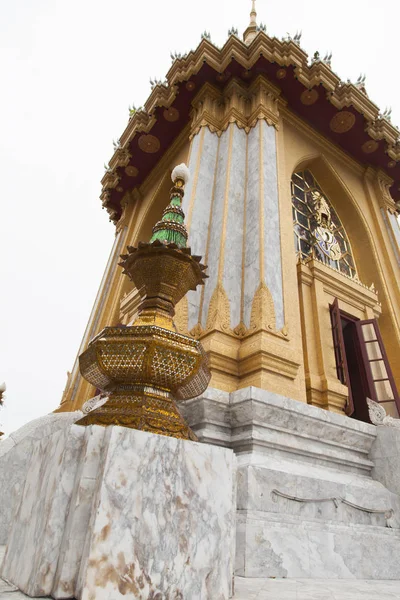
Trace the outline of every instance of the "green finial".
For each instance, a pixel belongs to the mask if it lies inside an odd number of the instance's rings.
[[[184,187],[189,178],[189,171],[185,164],[180,164],[173,171],[171,177],[174,184],[171,190],[170,202],[168,206],[164,209],[162,218],[153,228],[153,234],[149,243],[159,240],[163,243],[173,243],[181,248],[186,247],[188,235],[184,222],[184,213],[181,207],[184,194]]]

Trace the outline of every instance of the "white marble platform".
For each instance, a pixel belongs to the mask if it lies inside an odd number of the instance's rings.
[[[202,441],[233,448],[238,458],[237,534],[236,571],[237,576],[253,577],[367,579],[400,579],[400,502],[399,487],[400,475],[399,444],[395,443],[392,432],[378,432],[376,427],[259,389],[251,387],[229,393],[208,389],[200,399],[190,400],[181,405],[186,419]]]
[[[18,508],[14,517],[0,575],[32,597],[49,596],[57,599],[74,597],[80,600],[115,600],[129,598],[183,598],[187,600],[227,600],[231,597],[235,546],[236,489],[236,458],[231,450],[156,435],[120,427],[82,427],[73,425],[34,443],[27,477]]]

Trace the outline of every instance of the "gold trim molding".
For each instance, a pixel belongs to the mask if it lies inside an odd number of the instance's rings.
[[[209,83],[205,83],[192,102],[193,109],[192,115],[191,138],[203,127],[208,126],[210,131],[219,135],[228,128],[231,123],[235,123],[240,128],[244,129],[247,133],[254,127],[260,119],[264,119],[269,125],[278,128],[279,116],[279,105],[286,105],[285,101],[280,98],[280,90],[260,75],[248,88],[236,79],[231,80],[222,91]]]

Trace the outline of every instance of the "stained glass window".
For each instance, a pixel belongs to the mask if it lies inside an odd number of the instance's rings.
[[[294,241],[296,253],[304,259],[314,257],[350,277],[357,279],[357,275],[350,244],[343,226],[337,214],[310,171],[304,170],[293,174],[291,185],[293,221],[294,225]],[[316,220],[316,198],[321,198],[330,214],[330,229],[325,231],[329,231],[336,247],[336,255],[340,255],[336,261],[324,249],[323,244],[318,243],[319,229]],[[326,220],[322,225],[326,225]]]

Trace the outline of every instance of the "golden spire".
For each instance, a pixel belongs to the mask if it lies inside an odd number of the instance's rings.
[[[245,31],[243,35],[243,39],[246,44],[249,45],[257,35],[257,14],[255,6],[255,0],[252,0],[252,8],[250,14],[250,21],[249,25]]]
[[[90,342],[88,347],[79,357],[81,374],[95,387],[107,393],[109,399],[78,421],[77,425],[117,425],[183,439],[198,440],[178,411],[176,402],[198,396],[207,388],[211,375],[208,368],[208,361],[200,342],[177,332],[173,320],[176,305],[188,291],[204,284],[206,267],[200,263],[201,257],[192,254],[187,244],[187,235],[181,203],[189,173],[186,165],[181,164],[172,171],[173,186],[170,193],[170,203],[164,211],[163,217],[153,229],[153,236],[150,242],[140,242],[137,248],[128,246],[126,255],[121,256],[123,273],[129,277],[142,297],[135,322],[128,327],[117,326],[107,327]]]
[[[255,5],[256,0],[252,0],[252,9],[250,13],[250,26],[257,26],[257,22],[256,21],[257,14],[256,10]]]

